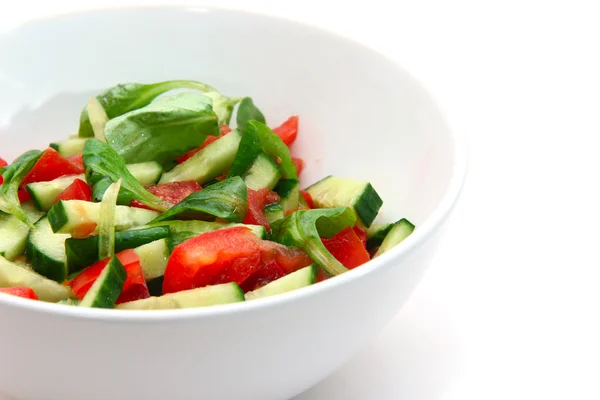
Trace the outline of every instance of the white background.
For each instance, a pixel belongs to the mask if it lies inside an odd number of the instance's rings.
[[[325,1],[255,1],[197,1],[189,4],[215,4],[248,9],[300,19],[335,30],[391,55],[412,73],[434,94],[454,130],[468,134],[471,148],[470,172],[464,194],[448,226],[446,238],[424,280],[388,328],[366,349],[333,376],[295,400],[498,399],[600,399],[600,260],[596,247],[600,241],[600,140],[600,13],[593,1],[509,0],[497,1],[373,0],[358,3]],[[32,18],[71,10],[130,4],[161,4],[167,1],[34,1],[0,2],[0,32]]]

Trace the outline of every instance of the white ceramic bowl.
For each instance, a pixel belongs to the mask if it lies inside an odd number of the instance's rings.
[[[0,139],[2,155],[10,159],[26,149],[39,148],[76,130],[79,112],[89,96],[120,82],[137,81],[148,82],[178,78],[204,80],[230,95],[251,95],[273,125],[295,112],[301,116],[301,133],[293,151],[307,160],[304,183],[313,182],[330,173],[372,181],[385,202],[382,217],[390,221],[406,216],[418,227],[404,243],[378,259],[332,280],[277,297],[246,303],[180,311],[131,312],[79,309],[0,295],[0,393],[19,399],[69,400],[288,399],[328,376],[377,334],[396,313],[418,283],[436,246],[441,228],[459,195],[465,173],[464,145],[449,130],[429,95],[403,69],[374,51],[323,30],[289,21],[247,13],[208,9],[164,8],[133,8],[78,14],[33,22],[0,36]]]

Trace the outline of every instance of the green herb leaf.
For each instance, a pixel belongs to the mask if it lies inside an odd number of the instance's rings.
[[[122,187],[132,193],[138,201],[154,209],[161,211],[165,211],[172,206],[146,190],[127,169],[125,162],[108,144],[96,139],[90,139],[86,141],[83,152],[83,159],[86,170],[86,179],[90,185],[94,185],[105,176],[115,182],[122,178]]]
[[[194,89],[206,92],[216,92],[216,89],[204,83],[190,80],[171,80],[150,84],[130,83],[118,85],[110,88],[96,97],[110,119],[112,119],[134,110],[144,107],[151,103],[156,97],[167,91],[181,88]],[[94,133],[89,118],[87,106],[83,110],[80,117],[79,137],[94,137]]]
[[[233,177],[212,185],[188,196],[184,200],[149,223],[149,225],[162,221],[175,218],[180,219],[186,219],[213,220],[217,217],[233,222],[242,222],[247,213],[247,189],[243,181],[240,177]]]
[[[252,120],[258,121],[264,123],[266,123],[265,117],[262,113],[254,104],[252,98],[246,97],[242,99],[238,108],[236,119],[237,127],[240,131],[244,131],[248,122]]]
[[[217,117],[212,108],[212,99],[197,92],[185,92],[172,97],[161,98],[142,108],[125,114],[109,121],[105,127],[104,133],[107,143],[128,163],[136,163],[148,161],[157,161],[162,164],[167,162],[186,152],[202,145],[208,135],[218,136],[220,132]]]
[[[242,136],[236,155],[233,161],[228,174],[228,178],[236,176],[242,177],[258,156],[262,151],[261,141],[256,129],[246,129]]]
[[[119,180],[111,185],[104,194],[100,207],[100,216],[98,225],[99,233],[99,249],[98,254],[100,260],[113,256],[115,253],[115,215],[117,198],[122,181],[120,178]]]
[[[92,198],[93,202],[101,202],[103,198],[106,191],[113,183],[112,179],[108,177],[104,177],[96,181],[93,185]],[[122,205],[129,206],[132,200],[136,198],[136,196],[128,190],[122,187],[121,186],[117,199],[117,204]],[[90,179],[94,181],[94,178]]]
[[[311,258],[328,273],[332,275],[338,275],[348,271],[327,249],[321,241],[321,237],[329,238],[342,230],[355,224],[356,216],[352,208],[347,207],[307,210],[299,210],[282,219],[275,221],[271,226],[273,240],[286,245],[303,248]]]
[[[22,208],[18,196],[19,187],[22,181],[27,174],[36,163],[42,154],[40,150],[30,150],[20,156],[10,165],[4,170],[3,175],[4,182],[0,187],[0,211],[11,214],[26,224],[33,229],[33,222],[31,222]]]
[[[293,162],[288,148],[278,135],[273,132],[268,126],[261,122],[254,120],[248,122],[244,134],[245,136],[249,131],[254,130],[260,139],[263,152],[279,164],[280,170],[284,179],[298,179],[297,171]]]
[[[239,98],[233,98],[225,96],[218,92],[206,92],[202,94],[212,99],[212,106],[213,110],[218,117],[219,125],[225,124],[229,124],[230,122],[234,107],[243,99]]]

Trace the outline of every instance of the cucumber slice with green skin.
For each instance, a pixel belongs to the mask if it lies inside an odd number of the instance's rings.
[[[284,179],[279,182],[275,189],[275,191],[279,194],[280,198],[280,205],[283,207],[284,215],[291,211],[297,210],[299,205],[300,189],[300,184],[298,180],[290,179]]]
[[[53,232],[47,217],[45,217],[38,221],[29,236],[27,246],[27,256],[35,271],[40,274],[59,283],[64,282],[68,273],[65,250],[65,241],[71,236],[68,234],[59,234]]]
[[[382,254],[394,247],[400,243],[405,239],[414,231],[415,227],[412,223],[405,219],[401,219],[401,220],[393,224],[392,228],[389,231],[373,258],[377,257]]]
[[[152,161],[130,164],[126,166],[128,170],[143,186],[147,186],[155,184],[159,181],[163,173],[163,168],[158,162]]]
[[[383,224],[371,225],[367,231],[367,249],[370,250],[380,246],[383,241],[388,233],[394,225],[393,223]]]
[[[97,226],[99,218],[100,208],[100,204],[77,200],[71,200],[65,201],[61,200],[49,210],[48,217],[52,230],[56,233],[68,233],[75,237],[85,237],[97,234]],[[115,230],[120,231],[147,224],[159,215],[157,212],[139,208],[123,206],[117,206],[115,212]]]
[[[263,212],[269,224],[271,224],[275,221],[284,218],[284,212],[282,207],[280,203],[275,203],[266,206]]]
[[[85,181],[85,176],[82,174],[76,175],[62,177],[46,182],[38,182],[27,184],[26,188],[30,195],[34,203],[38,209],[47,212],[54,204],[58,196],[77,179]]]
[[[117,305],[117,309],[130,310],[151,310],[174,309],[192,308],[234,303],[244,301],[244,293],[237,283],[227,283],[224,284],[209,286],[167,294],[159,297],[152,297],[145,299],[128,302]]]
[[[48,146],[53,148],[63,157],[68,157],[83,153],[83,148],[88,138],[70,138],[60,142],[52,143]]]
[[[313,199],[315,207],[321,208],[352,207],[363,224],[368,228],[376,217],[380,208],[384,204],[382,200],[370,183],[353,179],[329,176],[306,189]]]
[[[258,225],[248,225],[232,223],[211,222],[194,220],[173,220],[169,221],[162,221],[151,225],[154,226],[167,226],[170,230],[170,246],[171,250],[176,246],[193,237],[198,236],[204,233],[220,229],[230,228],[237,226],[245,226],[249,228],[261,239],[266,239],[267,235],[266,228]]]
[[[94,236],[83,239],[68,238],[65,242],[65,247],[68,266],[70,273],[82,270],[98,261],[98,237]],[[144,228],[115,232],[115,252],[120,252],[127,249],[133,249],[158,240],[169,237],[170,231],[167,226],[155,226],[157,227]]]
[[[254,161],[243,177],[245,183],[247,187],[253,190],[259,190],[265,188],[273,189],[277,184],[281,178],[281,174],[276,164],[268,157],[264,154],[260,154]]]
[[[178,165],[168,172],[164,173],[159,183],[166,183],[178,181],[194,180],[201,184],[210,181],[223,174],[229,169],[235,157],[241,138],[239,131],[235,130],[208,145],[186,161]]]
[[[0,212],[0,254],[9,260],[13,260],[24,253],[26,248],[27,240],[30,230],[28,226],[13,215]],[[29,220],[36,222],[44,215],[36,209],[31,202],[24,202],[22,206]]]
[[[23,286],[29,287],[35,291],[41,301],[55,302],[73,297],[70,287],[62,285],[35,272],[27,269],[15,263],[13,263],[0,256],[0,288]]]
[[[83,307],[104,308],[114,308],[115,303],[122,291],[125,280],[127,276],[127,272],[117,257],[113,256],[91,287],[82,300],[79,306]]]
[[[147,281],[152,280],[164,275],[170,254],[168,243],[167,239],[160,239],[138,247],[133,250],[140,259],[140,264],[143,271],[144,277]]]
[[[313,265],[303,268],[276,280],[260,288],[245,294],[245,300],[251,300],[268,297],[292,291],[304,287],[309,286],[315,283],[318,266],[314,263]]]

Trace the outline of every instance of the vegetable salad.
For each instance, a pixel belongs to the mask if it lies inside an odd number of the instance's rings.
[[[27,151],[9,164],[0,158],[0,292],[29,299],[59,303],[71,306],[145,310],[198,307],[252,300],[284,293],[326,280],[356,268],[397,245],[413,232],[415,226],[405,219],[386,224],[373,224],[383,202],[371,183],[341,176],[327,176],[302,190],[299,178],[306,163],[291,152],[298,133],[299,119],[295,114],[278,126],[270,125],[251,98],[228,97],[207,84],[184,79],[148,84],[131,83],[117,85],[90,99],[81,114],[78,133],[44,149]]]

